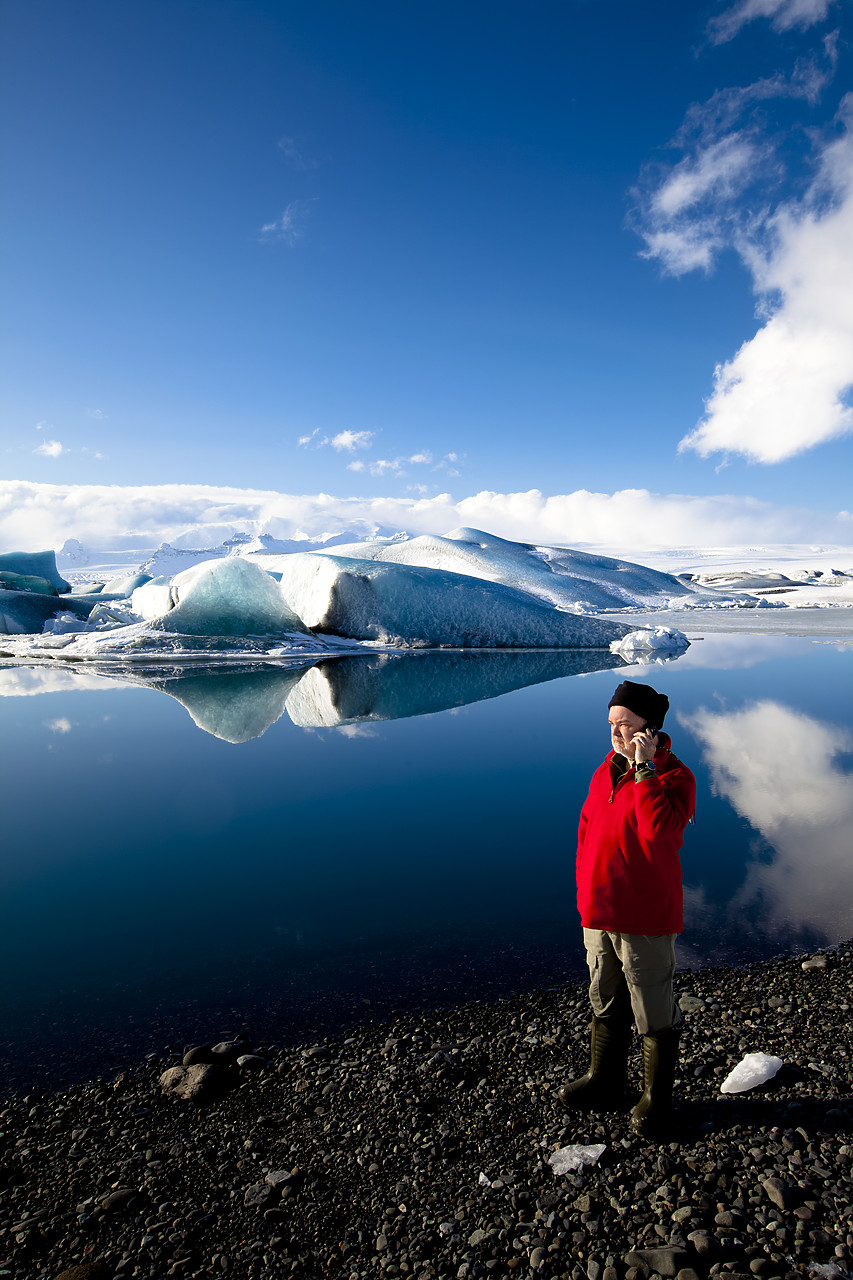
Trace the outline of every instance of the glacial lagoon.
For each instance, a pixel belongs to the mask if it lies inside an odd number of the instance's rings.
[[[607,652],[426,653],[338,658],[313,665],[191,670],[162,667],[108,675],[48,665],[0,667],[3,762],[2,966],[4,981],[0,1067],[6,1089],[49,1086],[121,1068],[165,1046],[245,1032],[259,1044],[321,1036],[397,1010],[465,1003],[582,977],[584,968],[573,886],[574,831],[590,774],[608,749],[607,700],[620,678],[647,679],[670,696],[672,746],[698,776],[697,814],[683,848],[686,930],[678,946],[682,967],[739,963],[832,944],[853,935],[853,726],[850,722],[853,652],[849,637],[712,633],[677,660],[649,668],[629,667]]]

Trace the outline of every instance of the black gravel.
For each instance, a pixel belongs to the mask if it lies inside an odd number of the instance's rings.
[[[0,1277],[88,1280],[118,1277],[430,1277],[467,1280],[537,1275],[575,1280],[639,1280],[646,1275],[694,1280],[707,1275],[778,1277],[847,1275],[853,1246],[853,1038],[850,1015],[853,943],[842,944],[804,969],[804,957],[783,957],[742,970],[718,969],[680,974],[676,985],[684,1010],[678,1129],[663,1142],[649,1143],[630,1134],[626,1112],[567,1117],[552,1102],[560,1081],[586,1068],[588,1010],[584,986],[576,985],[367,1026],[312,1045],[283,1048],[232,1042],[186,1056],[202,1084],[202,1096],[186,1101],[163,1091],[160,1075],[183,1061],[188,1045],[107,1081],[75,1085],[59,1093],[7,1098],[0,1106],[4,1152],[0,1177]],[[777,1054],[786,1064],[772,1082],[746,1095],[721,1096],[718,1086],[745,1051]],[[556,1176],[546,1161],[553,1149],[573,1143],[606,1145],[599,1162],[579,1175]],[[639,1081],[639,1048],[632,1064]]]

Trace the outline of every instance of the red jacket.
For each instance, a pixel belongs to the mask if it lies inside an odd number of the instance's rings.
[[[670,752],[670,737],[661,731],[655,757],[658,774],[636,782],[633,765],[620,777],[612,763],[615,753],[611,751],[593,776],[580,818],[577,857],[577,902],[584,928],[648,935],[680,933],[683,929],[681,868],[678,854],[686,825],[694,812],[696,787],[692,772]]]

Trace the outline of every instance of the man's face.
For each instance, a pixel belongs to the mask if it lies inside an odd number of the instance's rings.
[[[631,740],[635,734],[644,728],[647,722],[641,717],[623,706],[615,706],[609,709],[609,719],[611,742],[614,751],[624,756],[630,760],[634,759],[635,748]]]

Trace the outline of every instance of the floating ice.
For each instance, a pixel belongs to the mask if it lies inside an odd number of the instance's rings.
[[[610,647],[612,652],[618,654],[628,663],[646,663],[664,661],[682,655],[691,644],[686,635],[678,629],[666,627],[659,627],[651,629],[642,629],[630,632],[619,641],[614,641]]]
[[[133,612],[143,619],[148,620],[160,617],[171,610],[174,602],[171,591],[171,577],[167,575],[162,575],[149,580],[131,592],[131,608]]]
[[[437,569],[314,553],[283,556],[275,564],[282,572],[281,593],[292,609],[314,630],[404,647],[495,647],[548,648],[605,647],[628,631],[623,624],[575,615],[549,606],[529,594],[504,585]]]
[[[777,1057],[760,1052],[753,1052],[745,1055],[732,1071],[720,1087],[721,1093],[729,1094],[744,1092],[762,1085],[774,1077],[783,1065],[783,1061]]]
[[[162,610],[152,624],[156,629],[188,635],[225,636],[247,636],[276,635],[287,632],[307,632],[300,617],[288,606],[273,579],[255,564],[241,558],[227,558],[206,562],[186,570],[172,579],[168,587],[169,598],[173,605]],[[141,605],[150,608],[153,601],[166,604],[165,586],[155,580],[135,590],[131,599],[134,611],[141,612]]]
[[[594,1144],[592,1145],[569,1145],[553,1152],[548,1161],[556,1175],[561,1175],[578,1171],[586,1166],[595,1164],[606,1149],[605,1144]]]
[[[56,557],[53,549],[37,552],[12,552],[0,553],[0,570],[22,575],[31,575],[46,579],[56,591],[62,593],[70,591],[70,584],[59,574],[56,564]]]
[[[377,541],[356,543],[336,547],[334,554],[350,558],[401,564],[443,570],[501,584],[528,593],[550,605],[571,610],[609,610],[642,607],[664,607],[675,597],[696,597],[695,589],[667,573],[622,560],[562,548],[542,547],[509,541],[476,529],[460,528],[443,537],[430,534],[389,543]]]
[[[118,598],[129,598],[135,590],[151,580],[151,575],[144,572],[134,572],[136,573],[122,575],[112,579],[103,586],[102,591],[104,596],[112,595]]]

